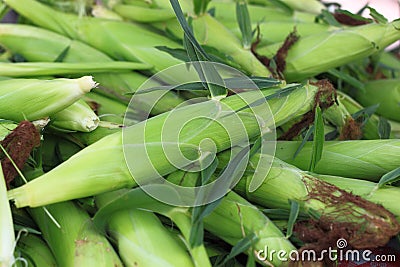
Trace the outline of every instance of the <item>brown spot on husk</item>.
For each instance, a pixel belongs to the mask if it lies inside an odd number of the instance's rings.
[[[315,96],[314,101],[314,105],[312,109],[304,115],[301,120],[290,127],[290,129],[277,139],[282,140],[291,140],[295,137],[299,135],[302,130],[310,126],[314,122],[315,114],[315,109],[319,106],[323,111],[333,105],[336,101],[337,95],[336,90],[333,86],[327,79],[324,79],[316,82],[311,82],[310,84],[317,86],[319,89]]]
[[[15,129],[0,142],[14,162],[19,169],[22,169],[25,163],[34,147],[40,146],[40,135],[38,131],[32,123],[28,121],[22,121]],[[18,173],[11,161],[1,150],[0,154],[1,162],[4,176],[8,189],[10,183],[14,180]]]
[[[346,120],[344,125],[341,131],[339,138],[339,140],[360,140],[363,134],[361,128],[362,125],[351,117],[348,117]]]
[[[285,69],[286,65],[286,59],[289,49],[298,41],[299,37],[297,33],[296,28],[286,37],[284,42],[275,55],[272,60],[265,56],[259,55],[256,51],[256,49],[259,43],[260,43],[259,28],[257,28],[257,37],[255,42],[251,46],[251,51],[262,64],[271,72],[273,77],[279,79],[284,79],[283,73]],[[272,64],[274,62],[275,66]]]
[[[304,182],[308,190],[309,194],[307,201],[319,201],[325,206],[324,211],[330,210],[325,213],[323,212],[318,220],[312,219],[305,221],[301,221],[296,224],[294,230],[296,237],[306,244],[299,250],[313,250],[318,254],[327,249],[336,247],[338,239],[343,238],[347,241],[348,246],[345,248],[364,249],[370,249],[384,246],[394,236],[400,232],[400,225],[393,214],[380,205],[371,202],[351,193],[311,176],[304,176]]]
[[[94,101],[86,101],[86,102],[96,115],[99,115],[98,112],[101,106],[98,102]]]
[[[333,15],[337,21],[341,24],[349,26],[356,26],[368,24],[372,23],[372,20],[370,19],[358,19],[347,14],[342,12],[335,12]]]

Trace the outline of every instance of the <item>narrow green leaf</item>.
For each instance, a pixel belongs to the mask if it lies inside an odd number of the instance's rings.
[[[389,139],[390,137],[391,130],[391,126],[387,119],[386,119],[383,117],[379,117],[378,126],[378,132],[380,139]]]
[[[320,107],[317,107],[315,111],[314,128],[314,135],[312,150],[311,161],[309,169],[309,171],[313,172],[317,164],[321,158],[322,156],[323,147],[324,141],[324,124],[322,116],[322,112]]]
[[[243,238],[237,242],[235,246],[233,246],[230,252],[225,258],[221,265],[223,265],[227,263],[227,262],[240,254],[245,252],[250,248],[252,247],[255,242],[257,242],[258,238],[255,233],[251,233]]]
[[[298,217],[300,209],[300,205],[297,201],[293,200],[289,200],[290,204],[290,213],[288,222],[287,226],[287,230],[286,237],[288,238],[292,236],[294,225]]]
[[[374,18],[378,23],[384,24],[388,23],[388,22],[387,18],[386,18],[376,10],[373,8],[369,6],[367,6],[367,10],[368,8],[370,12],[370,16]]]
[[[328,73],[334,76],[343,81],[364,92],[365,91],[365,87],[364,83],[360,82],[359,80],[348,74],[343,72],[336,69],[332,69],[328,71]]]
[[[397,168],[389,172],[382,176],[378,183],[378,188],[380,188],[387,184],[389,184],[400,180],[400,167]]]
[[[266,216],[272,220],[289,220],[290,215],[290,211],[286,209],[263,209],[262,211]],[[310,217],[306,215],[308,214],[301,214],[299,213],[297,218],[302,219],[307,219]]]
[[[195,221],[197,222],[192,222],[192,224],[190,230],[189,244],[191,248],[194,248],[202,244],[203,244],[204,236],[204,228],[203,221]],[[192,209],[195,210],[200,210],[200,207],[196,207]]]
[[[223,198],[221,196],[221,198],[206,205],[194,207],[192,210],[192,226],[191,226],[189,242],[192,248],[200,245],[203,244],[204,232],[203,219],[211,213],[220,203]]]
[[[241,31],[243,47],[246,49],[248,49],[251,47],[253,34],[252,35],[251,21],[249,13],[246,2],[244,1],[237,1],[236,6],[236,16],[240,31]]]
[[[284,1],[280,0],[269,0],[269,2],[270,2],[277,7],[278,7],[284,11],[288,13],[286,14],[292,15],[294,13],[294,9],[285,3]]]
[[[203,169],[201,172],[201,185],[206,185],[212,176],[215,172],[217,168],[218,164],[218,158],[216,158],[215,155],[211,154],[207,157],[215,157],[213,161],[212,162],[208,167]]]
[[[63,62],[64,59],[67,55],[69,51],[70,47],[71,46],[67,46],[58,56],[54,61],[55,62]]]
[[[289,87],[284,88],[278,91],[273,94],[267,96],[261,99],[259,99],[249,104],[242,107],[235,111],[236,112],[238,112],[244,110],[248,108],[257,106],[262,104],[271,99],[284,97],[288,95],[293,91],[301,87],[302,86],[301,84],[297,84]]]
[[[356,120],[360,121],[360,119],[362,119],[360,123],[365,124],[368,120],[376,111],[379,106],[379,104],[375,104],[375,105],[370,106],[362,109],[351,115],[354,120]]]
[[[211,0],[193,0],[194,10],[194,11],[196,15],[200,15],[206,12],[208,4]]]
[[[164,46],[158,46],[154,47],[164,52],[166,52],[172,56],[176,58],[185,62],[189,62],[190,60],[186,51],[186,50],[178,48],[171,48]]]
[[[320,15],[317,16],[318,21],[320,19],[324,21],[330,25],[333,26],[337,27],[341,27],[342,26],[335,18],[332,13],[327,10],[322,10]]]
[[[307,141],[309,141],[309,140],[311,136],[314,131],[315,126],[313,125],[307,130],[306,134],[303,139],[301,143],[295,152],[293,156],[293,159],[295,159],[299,153],[300,153]]]
[[[269,89],[274,87],[275,86],[282,84],[282,81],[276,79],[264,77],[234,77],[230,78],[224,79],[224,81],[227,87],[231,89],[250,89],[255,87],[255,86],[260,89]]]
[[[246,267],[255,267],[257,266],[255,256],[253,253],[250,253],[248,256],[246,264]]]
[[[206,61],[211,61],[210,57],[206,53],[197,41],[189,24],[186,20],[178,1],[179,0],[170,0],[171,4],[173,8],[177,18],[184,32],[184,38],[183,40],[184,46],[188,54],[190,60],[197,63],[193,63],[196,70],[201,80],[209,90],[212,98],[218,100],[227,96],[227,90],[220,87],[222,86],[214,86],[215,84],[219,85],[223,85],[223,80],[220,76],[215,68],[212,64],[205,64],[201,62]],[[206,7],[208,3],[208,0],[195,0],[194,4],[200,9],[199,5]]]
[[[190,42],[193,47],[199,52],[204,59],[205,60],[209,60],[208,56],[200,45],[195,38],[193,32],[185,18],[185,17],[178,1],[179,0],[170,0],[170,2],[173,8],[177,18],[183,30],[186,37]]]

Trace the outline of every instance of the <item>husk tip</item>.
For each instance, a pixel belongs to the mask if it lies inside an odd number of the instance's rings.
[[[85,93],[90,92],[90,90],[98,86],[98,83],[94,81],[92,76],[84,76],[80,78],[78,78],[78,82],[80,87]]]

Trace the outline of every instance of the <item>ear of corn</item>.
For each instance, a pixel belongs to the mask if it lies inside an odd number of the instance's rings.
[[[122,59],[135,62],[145,62],[154,66],[154,71],[158,72],[171,66],[182,63],[168,54],[155,48],[155,46],[168,46],[176,49],[179,45],[165,37],[144,29],[138,25],[119,21],[107,20],[89,17],[79,17],[75,15],[56,11],[36,1],[30,0],[15,1],[13,0],[5,0],[6,4],[10,6],[20,14],[27,17],[37,25],[62,34],[71,38],[82,41],[102,51],[115,59]]]
[[[384,240],[377,239],[376,241],[380,240],[380,246],[386,244],[392,236],[397,234],[400,229],[400,225],[392,213],[372,203],[353,196],[328,183],[283,162],[269,155],[257,153],[249,160],[251,161],[260,157],[266,157],[273,161],[271,168],[262,185],[255,191],[249,192],[247,188],[248,184],[247,177],[253,178],[254,170],[251,163],[249,166],[249,174],[244,176],[239,182],[235,189],[250,200],[260,205],[271,208],[277,208],[290,209],[290,200],[296,201],[300,204],[300,209],[323,221],[327,219],[331,228],[334,229],[336,224],[348,223],[350,225],[356,225],[359,232],[351,235],[349,242],[357,242],[357,235],[369,234],[373,233],[373,236],[388,235]],[[347,180],[347,189],[358,186],[357,180]],[[282,187],[283,182],[290,184],[291,186],[287,188]],[[386,202],[382,198],[379,202]],[[400,191],[397,190],[397,196]]]
[[[294,22],[314,22],[315,16],[311,14],[303,12],[295,12],[291,14],[279,8],[271,6],[267,6],[253,5],[249,4],[248,9],[253,22],[267,21],[266,22],[272,21],[287,22],[287,21]],[[232,2],[216,1],[211,1],[209,5],[209,9],[215,8],[215,16],[218,21],[236,21],[235,12],[235,5],[232,4]]]
[[[57,265],[54,257],[47,244],[39,237],[33,234],[28,234],[26,235],[21,235],[18,241],[15,255],[17,259],[20,258],[20,260],[16,262],[16,266],[21,267],[25,266],[21,260],[28,260],[28,267],[35,266],[41,266],[56,267]]]
[[[96,84],[89,75],[76,79],[64,79],[62,78],[50,80],[24,79],[12,79],[0,81],[0,114],[2,114],[2,118],[18,121],[26,119],[31,120],[39,119],[53,115],[72,104],[82,96],[96,86]]]
[[[364,140],[342,141],[328,141],[324,142],[324,148],[321,159],[315,169],[315,173],[326,174],[354,178],[360,178],[374,181],[378,181],[381,176],[390,171],[397,168],[400,164],[398,156],[400,152],[400,140],[394,139],[392,140]],[[308,169],[311,160],[312,142],[307,142],[303,148],[294,159],[294,155],[301,142],[291,141],[278,141],[276,148],[276,157],[284,161],[294,165],[304,170]]]
[[[50,63],[42,62],[38,63],[28,62],[24,62],[20,63],[0,63],[0,76],[17,77],[32,77],[46,75],[62,75],[71,74],[88,73],[121,71],[134,70],[143,70],[151,68],[151,66],[142,63],[126,62],[107,62],[102,64],[94,63]]]
[[[52,127],[62,131],[74,131],[89,132],[94,130],[97,128],[99,121],[98,117],[88,105],[84,100],[80,99],[68,107],[51,116],[51,125]]]
[[[63,62],[69,62],[74,63],[83,61],[88,62],[105,63],[115,63],[110,57],[96,49],[80,42],[41,28],[26,25],[0,24],[0,44],[4,46],[14,53],[21,55],[27,60],[31,61],[50,62],[56,61],[60,56],[64,54]],[[149,78],[136,72],[123,72],[121,73],[94,73],[92,77],[101,85],[95,91],[112,98],[125,103],[129,103],[130,98],[125,94],[134,92]],[[154,109],[155,114],[161,113],[179,105],[183,101],[172,92],[167,92],[159,102]],[[146,103],[147,96],[136,96],[137,100],[144,99],[139,103]],[[154,86],[160,85],[153,80]],[[33,45],[36,49],[30,49]],[[177,75],[173,73],[170,75]]]
[[[386,24],[370,24],[312,35],[301,38],[290,48],[286,58],[286,67],[284,71],[285,79],[289,82],[296,80],[297,81],[310,77],[328,70],[369,56],[383,49],[400,38],[400,21],[396,20]],[[261,55],[271,56],[271,50],[268,46],[257,50]],[[272,53],[276,52],[280,45],[273,45]]]
[[[118,211],[112,214],[112,218],[109,220],[107,229],[112,238],[115,242],[123,261],[126,266],[183,266],[185,267],[194,266],[190,257],[183,244],[178,244],[183,240],[178,240],[173,237],[171,232],[165,228],[155,214],[150,211],[146,211],[137,209],[127,209],[129,210]],[[100,208],[104,205],[104,196],[102,202],[102,195],[96,197],[97,206]]]
[[[288,253],[295,248],[277,227],[256,207],[234,192],[229,192],[213,212],[208,216],[204,218],[204,226],[206,230],[217,236],[232,245],[236,244],[240,240],[246,236],[254,233],[258,239],[253,245],[248,253],[257,255],[258,251],[266,249],[279,251],[282,250]],[[267,256],[267,262],[279,266],[284,263],[280,261],[277,257],[270,259]]]
[[[2,168],[0,163],[0,211],[2,218],[0,221],[1,224],[0,229],[0,266],[5,267],[12,266],[15,260],[13,255],[14,251],[15,241],[13,221],[10,206],[6,196],[7,192],[6,183],[4,177]]]
[[[105,236],[98,232],[92,224],[88,214],[72,202],[64,202],[48,206],[46,208],[58,225],[50,218],[43,208],[30,209],[30,213],[42,232],[44,238],[49,245],[56,259],[59,266],[123,266],[119,258]],[[25,173],[27,178],[31,179],[43,173],[40,169],[34,169]]]
[[[128,209],[130,210],[135,209],[139,209],[147,211],[152,211],[162,215],[172,220],[182,234],[192,259],[194,266],[199,267],[203,266],[206,267],[210,267],[211,265],[203,243],[192,245],[190,243],[191,222],[189,209],[184,207],[171,206],[157,200],[143,191],[143,188],[136,188],[131,190],[119,190],[105,194],[100,196],[101,207],[93,218],[94,223],[99,227],[102,228],[110,221],[110,217],[117,212]]]
[[[377,110],[377,113],[389,119],[394,120],[400,122],[400,79],[383,79],[377,80],[369,81],[365,83],[365,92],[359,91],[356,96],[355,99],[365,106],[370,106],[376,104],[380,104]]]
[[[393,186],[386,185],[378,189],[377,184],[369,181],[357,179],[345,178],[336,176],[322,175],[314,175],[318,178],[331,184],[335,185],[340,188],[353,193],[353,194],[361,196],[365,199],[375,203],[380,204],[395,215],[400,222],[400,208],[397,204],[400,200],[400,188]]]
[[[105,137],[84,149],[56,168],[31,182],[16,189],[9,191],[9,198],[13,199],[18,207],[29,206],[34,207],[71,199],[94,195],[113,189],[136,186],[136,182],[131,175],[127,166],[121,163],[125,162],[122,141],[121,133],[116,133]],[[176,169],[165,156],[160,142],[162,126],[170,114],[167,112],[129,127],[125,133],[130,139],[125,141],[125,150],[135,148],[134,144],[140,144],[133,152],[137,161],[133,162],[136,174],[140,176],[134,179],[142,179],[154,175],[153,167],[148,169],[149,164],[154,163],[154,167],[164,176]],[[235,131],[230,137],[219,123],[232,123],[231,116],[224,116],[216,122],[202,121],[203,125],[199,125],[200,120],[191,121],[194,127],[185,127],[180,136],[182,144],[181,148],[193,158],[198,158],[197,146],[203,138],[212,138],[216,144],[218,151],[225,150],[236,142],[242,142],[244,138],[253,138],[260,134],[259,121],[247,112],[240,112],[239,115],[245,125],[247,132],[241,130]],[[293,91],[288,95],[269,100],[268,103],[274,117],[275,125],[279,125],[294,117],[300,116],[308,111],[313,107],[314,97],[318,90],[316,86],[306,85]],[[206,115],[220,106],[217,102],[211,101],[182,107],[176,110],[174,117],[179,121],[201,114]],[[231,96],[220,101],[235,110],[245,105],[241,97],[246,95],[251,99],[257,100],[260,95],[256,92],[249,92]],[[146,133],[145,139],[147,152],[143,150],[142,144],[144,129]],[[265,121],[265,127],[271,126],[272,120]],[[145,156],[139,156],[139,149],[146,153]],[[53,192],[60,187],[60,192],[56,193]],[[75,188],[72,190],[65,190],[71,187]],[[45,193],[48,189],[52,194]],[[129,142],[132,146],[126,147]]]

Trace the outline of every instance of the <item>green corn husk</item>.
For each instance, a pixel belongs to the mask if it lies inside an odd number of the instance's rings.
[[[149,23],[163,21],[175,18],[175,14],[172,9],[157,8],[143,7],[135,5],[117,4],[112,7],[114,12],[123,17],[135,21],[143,23]]]
[[[104,192],[126,187],[134,187],[136,183],[125,164],[121,133],[116,133],[105,137],[84,149],[56,168],[31,182],[18,188],[9,191],[9,198],[14,200],[17,207],[29,206],[34,207],[62,201],[94,195]],[[198,154],[196,146],[203,138],[210,138],[216,143],[217,152],[226,149],[244,138],[256,138],[260,133],[259,122],[247,112],[239,112],[238,114],[243,121],[248,133],[241,131],[231,133],[229,137],[225,130],[219,124],[224,125],[231,116],[224,116],[209,124],[199,125],[199,121],[191,121],[184,126],[192,124],[196,132],[188,130],[192,127],[186,127],[181,131],[180,136],[184,153],[189,153],[191,157],[197,158]],[[140,135],[146,128],[146,144],[155,142],[146,156],[139,156],[135,151],[135,156],[138,160],[133,163],[141,167],[136,170],[141,172],[141,178],[154,174],[151,168],[143,168],[147,164],[151,164],[148,159],[154,162],[154,166],[160,174],[165,175],[177,169],[165,157],[161,143],[157,143],[161,137],[163,124],[170,113],[168,112],[129,127],[129,132],[125,132],[133,143],[137,142],[141,143],[143,137],[139,137],[135,142],[135,136]],[[275,125],[280,125],[313,109],[315,95],[318,91],[317,87],[310,85],[304,85],[294,90],[290,94],[269,100],[268,103],[274,117]],[[190,105],[175,110],[176,121],[185,121],[190,118],[197,117],[201,114],[206,116],[218,105],[219,101],[208,101],[202,103]],[[220,101],[234,110],[241,107],[243,103],[240,97],[245,96],[257,97],[258,93],[252,91],[233,95]],[[267,121],[265,127],[271,126],[271,121]]]
[[[382,53],[377,56],[376,63],[377,65],[386,77],[391,78],[400,78],[400,60],[398,56],[396,56],[394,52],[387,51],[383,51]]]
[[[90,132],[82,133],[84,132],[78,132],[69,134],[69,137],[70,136],[79,143],[86,146],[94,143],[98,141],[104,137],[119,132],[121,135],[122,129],[124,126],[120,124],[116,124],[112,122],[102,121],[101,121],[98,126],[94,131]],[[140,122],[138,121],[134,121],[136,122],[132,122],[132,124]]]
[[[258,239],[252,247],[249,253],[256,254],[261,250],[268,248],[268,251],[274,250],[278,251],[282,250],[288,253],[296,248],[291,243],[275,225],[272,221],[271,221],[255,206],[234,192],[229,192],[211,214],[204,218],[204,228],[213,234],[231,245],[235,245],[241,239],[250,234],[254,233]],[[285,266],[285,262],[281,262],[276,256],[272,259],[267,259],[267,261],[275,266]],[[265,262],[264,264],[268,266]]]
[[[393,186],[386,185],[378,189],[377,183],[372,182],[358,179],[345,178],[336,176],[323,175],[313,174],[318,178],[322,180],[354,194],[358,195],[367,200],[375,203],[380,204],[395,215],[398,221],[400,221],[400,208],[397,204],[400,199],[400,188]]]
[[[252,30],[259,26],[260,36],[260,41],[258,45],[260,47],[277,43],[283,42],[288,35],[295,30],[298,35],[302,37],[309,36],[309,35],[318,34],[333,30],[336,28],[325,24],[317,23],[304,22],[278,21],[270,21],[266,22],[252,23]],[[241,37],[241,33],[237,26],[237,21],[233,22],[224,22],[225,27],[229,29],[239,38]]]
[[[83,98],[88,104],[94,108],[99,117],[103,120],[120,124],[123,124],[125,112],[127,111],[128,105],[94,92],[91,92],[86,94]]]
[[[274,208],[290,210],[290,200],[298,202],[300,206],[300,210],[311,215],[324,223],[329,223],[332,230],[338,225],[346,223],[357,227],[357,232],[352,233],[348,238],[350,238],[349,242],[356,244],[365,234],[378,237],[374,241],[380,244],[372,243],[369,245],[378,246],[382,246],[386,244],[392,236],[396,235],[400,230],[400,225],[393,214],[383,208],[377,206],[368,201],[344,192],[337,187],[330,184],[324,180],[320,180],[312,175],[269,155],[257,153],[251,158],[248,167],[248,175],[245,174],[233,190],[245,196],[248,200],[268,208]],[[264,157],[269,158],[272,162],[272,166],[268,174],[259,188],[252,192],[248,192],[247,185],[254,174],[253,159],[257,161],[259,157]],[[337,180],[342,179],[342,185],[345,189],[353,188],[357,192],[358,180],[352,179],[347,179],[338,177]],[[370,196],[370,200],[374,200],[382,203],[389,204],[392,209],[393,205],[387,197],[382,197],[384,192],[382,192],[374,197]],[[368,193],[360,189],[357,193],[369,194],[372,188],[370,186]],[[399,188],[390,188],[399,195]],[[395,207],[396,215],[399,216],[399,209]],[[290,184],[290,187],[283,187],[282,184]]]
[[[29,61],[51,62],[57,61],[61,55],[63,62],[69,62],[74,63],[83,61],[88,62],[109,63],[115,62],[110,57],[96,49],[78,41],[71,39],[47,30],[32,26],[15,24],[0,24],[0,44],[14,53],[22,56]],[[134,92],[149,78],[136,72],[123,72],[121,73],[97,73],[93,74],[94,79],[100,84],[98,89],[93,90],[127,104],[131,98],[125,94]],[[152,111],[161,113],[165,111],[173,108],[184,101],[171,92],[167,92]],[[146,103],[146,96],[142,95],[143,99],[142,103]],[[160,85],[153,81],[154,86]]]
[[[358,102],[364,106],[370,106],[376,104],[380,104],[377,110],[377,113],[389,119],[394,120],[400,122],[400,79],[383,79],[377,80],[369,81],[365,83],[365,92],[358,91],[355,98]]]
[[[321,13],[321,10],[325,10],[325,7],[320,1],[316,0],[282,0],[282,2],[286,4],[292,8],[292,9],[310,13],[315,14],[317,15]]]
[[[272,21],[287,22],[306,22],[313,23],[315,20],[315,16],[309,13],[301,12],[296,11],[291,14],[279,8],[270,6],[265,6],[253,5],[249,4],[248,7],[249,12],[252,22],[258,22],[263,21],[268,22]],[[227,2],[211,1],[208,7],[210,9],[215,8],[215,16],[218,21],[225,22],[229,22],[236,21],[234,1]]]
[[[123,21],[123,18],[115,12],[100,4],[95,4],[92,8],[92,9],[91,13],[93,17],[115,20],[119,21]]]
[[[51,116],[51,121],[50,125],[51,127],[60,131],[75,131],[88,132],[92,131],[96,129],[99,123],[99,119],[98,117],[84,100],[80,99],[68,107]]]
[[[12,266],[15,260],[13,253],[14,253],[15,238],[14,231],[13,221],[10,207],[9,203],[7,199],[7,191],[6,184],[2,168],[0,163],[0,213],[2,217],[0,223],[1,221],[0,234],[0,267],[7,267]]]
[[[2,122],[1,124],[0,122],[0,141],[4,139],[11,131],[15,129],[18,125],[17,123],[6,122]]]
[[[47,211],[51,214],[52,218],[50,218],[43,208],[30,209],[29,212],[40,229],[44,238],[55,256],[58,266],[123,266],[118,256],[111,245],[108,241],[105,236],[98,232],[93,225],[88,214],[82,209],[72,202],[64,202],[46,206]],[[41,169],[37,168],[25,172],[26,179],[30,180],[44,173]]]
[[[192,261],[181,240],[174,238],[171,232],[165,228],[155,214],[150,211],[146,211],[137,209],[130,209],[128,210],[118,211],[112,214],[112,218],[109,220],[107,230],[111,237],[115,242],[120,256],[126,266],[177,266],[182,266],[187,267],[194,266]],[[110,199],[106,195],[100,195],[95,198],[97,205],[100,209]]]
[[[39,237],[33,234],[28,234],[26,235],[22,235],[18,241],[16,249],[15,256],[18,260],[18,258],[26,260],[28,263],[27,267],[44,266],[52,267],[56,267],[57,265],[56,261],[51,251],[46,243]],[[22,261],[17,261],[15,266],[21,267],[26,266]]]
[[[400,189],[393,186],[384,186],[378,189],[376,183],[359,179],[346,178],[342,177],[316,174],[311,174],[301,170],[282,161],[277,158],[271,158],[273,161],[270,171],[266,177],[263,184],[254,192],[250,192],[246,189],[248,184],[247,177],[252,177],[252,163],[256,162],[259,157],[272,157],[258,153],[251,158],[247,168],[248,174],[241,179],[234,190],[247,198],[251,201],[269,208],[277,208],[290,209],[289,199],[296,200],[301,202],[302,208],[306,211],[310,209],[321,214],[327,214],[330,210],[326,209],[325,203],[321,203],[316,201],[320,195],[317,191],[311,191],[325,188],[324,182],[334,185],[341,189],[351,192],[364,198],[369,201],[382,205],[396,216],[400,221],[400,209],[394,200],[400,199]],[[283,183],[291,184],[290,188],[282,188]],[[218,157],[224,161],[223,154]],[[340,209],[339,205],[334,209]],[[345,217],[345,213],[340,215]]]
[[[74,103],[83,95],[88,92],[97,85],[90,76],[85,76],[77,79],[64,79],[62,78],[50,80],[26,79],[12,79],[0,81],[0,114],[2,114],[2,118],[17,121],[26,120],[35,120],[51,116]]]
[[[193,31],[197,41],[202,45],[205,45],[216,49],[223,54],[228,56],[246,72],[254,76],[268,76],[271,74],[266,67],[262,65],[258,59],[253,55],[249,48],[244,48],[240,40],[236,37],[216,19],[207,13],[203,13],[203,14],[192,17],[192,21]],[[183,32],[177,20],[173,19],[165,22],[163,22],[165,30],[170,33],[172,33],[177,37],[182,38]]]
[[[122,59],[135,62],[145,62],[154,66],[154,71],[158,72],[172,66],[183,63],[170,55],[155,48],[155,46],[167,46],[171,48],[176,48],[180,47],[178,44],[163,36],[145,29],[139,25],[120,21],[102,19],[90,17],[80,17],[76,15],[57,11],[38,2],[33,0],[5,0],[5,3],[11,7],[21,15],[26,17],[35,24],[66,36],[70,38],[84,42],[102,51],[115,59]]]
[[[268,76],[271,74],[268,70],[252,53],[248,48],[244,48],[239,39],[237,38],[216,19],[208,13],[204,13],[193,19],[192,23],[195,35],[196,38],[201,45],[206,45],[214,48],[230,57],[244,69],[248,73],[254,76]]]
[[[373,114],[368,119],[364,125],[362,126],[362,130],[363,138],[372,140],[373,139],[380,139],[378,127],[379,122],[379,118],[377,115]],[[363,109],[363,107],[351,97],[340,91],[338,91],[337,94],[337,100],[339,104],[344,106],[345,108],[349,113],[353,114]],[[394,137],[393,133],[390,135]]]
[[[400,38],[400,20],[396,20],[386,24],[378,24],[374,23],[355,27],[341,29],[308,36],[299,39],[289,50],[286,59],[286,67],[283,73],[285,78],[288,82],[297,81],[313,76],[339,66],[344,65],[369,56],[383,49]],[[281,45],[280,44],[272,45],[257,49],[257,53],[271,58]]]
[[[391,137],[400,139],[400,123],[398,122],[393,121],[389,121],[389,122],[391,126]]]
[[[135,189],[128,190],[124,189],[111,192],[101,195],[101,207],[94,216],[93,221],[100,229],[104,229],[112,217],[116,212],[137,209],[154,212],[164,216],[171,220],[174,224],[178,228],[184,239],[185,245],[191,256],[194,266],[199,267],[211,267],[210,261],[205,248],[203,242],[194,244],[194,246],[190,241],[192,228],[191,220],[191,216],[188,208],[177,206],[171,206],[157,200],[143,191],[143,188],[133,188]]]
[[[291,243],[266,215],[264,215],[258,208],[236,193],[231,191],[225,196],[212,212],[203,219],[204,225],[204,229],[233,246],[237,244],[242,239],[248,235],[255,234],[256,239],[254,243],[246,253],[256,255],[260,251],[268,248],[268,251],[275,250],[277,251],[282,250],[288,253],[296,248]],[[191,187],[195,186],[196,181],[199,177],[199,173],[187,173],[180,171],[169,174],[167,180],[182,186]],[[262,265],[270,266],[268,263],[274,266],[285,266],[285,263],[276,257],[269,259]]]
[[[325,141],[321,159],[314,169],[315,173],[370,180],[377,182],[381,176],[388,172],[397,168],[400,164],[400,139],[387,139],[385,140],[363,140],[341,141]],[[303,170],[308,170],[310,165],[312,149],[312,142],[307,142],[303,148],[294,159],[293,157],[301,142],[293,141],[278,141],[276,148],[276,157]]]
[[[10,63],[0,63],[0,76],[17,77],[35,77],[45,75],[59,75],[74,74],[87,73],[110,72],[133,70],[143,70],[150,69],[151,66],[143,63],[125,62],[105,62],[101,64],[89,62],[82,63],[48,62],[32,62]]]
[[[323,114],[323,118],[338,128],[339,133],[342,133],[343,129],[346,125],[346,122],[350,119],[352,119],[350,114],[345,107],[339,100],[337,97],[336,101],[336,104],[333,105],[325,110],[324,110]]]

